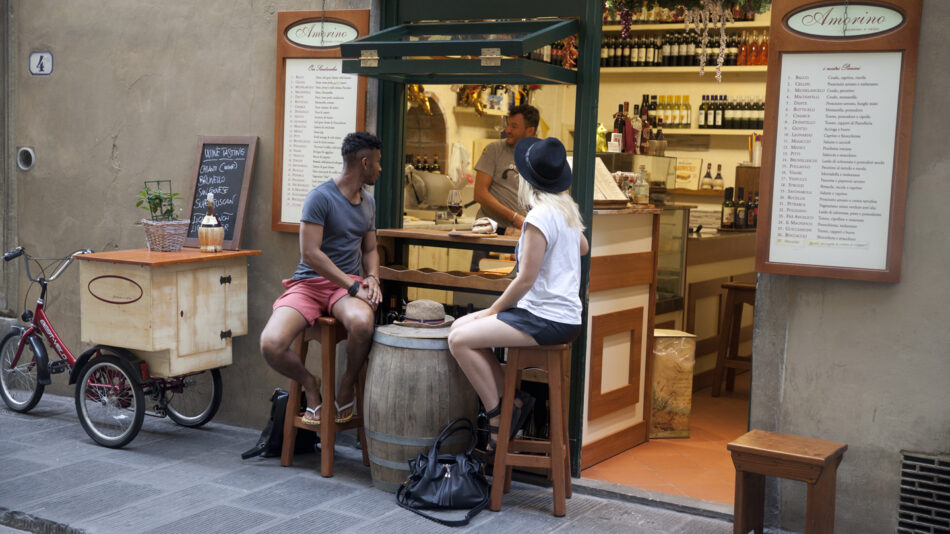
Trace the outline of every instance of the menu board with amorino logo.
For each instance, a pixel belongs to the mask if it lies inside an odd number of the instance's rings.
[[[304,200],[314,187],[339,175],[342,169],[341,143],[346,134],[364,129],[366,81],[361,77],[343,73],[339,45],[366,34],[368,30],[369,10],[320,11],[278,13],[277,74],[277,90],[275,112],[274,178],[272,208],[272,230],[298,232]]]
[[[773,5],[765,135],[756,262],[758,272],[893,282],[899,281],[912,104],[920,14],[920,0],[897,0],[876,4],[824,3],[778,0]]]

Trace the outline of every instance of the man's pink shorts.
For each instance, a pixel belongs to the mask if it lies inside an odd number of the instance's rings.
[[[287,279],[282,282],[285,292],[273,303],[273,309],[284,306],[295,309],[312,325],[318,317],[329,315],[334,304],[341,298],[347,295],[347,288],[343,288],[323,277],[316,277],[307,279],[297,280]],[[362,278],[356,275],[348,275],[356,281],[362,281]]]

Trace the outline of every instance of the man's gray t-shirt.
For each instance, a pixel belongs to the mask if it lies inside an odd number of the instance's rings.
[[[499,202],[523,216],[527,213],[520,205],[518,201],[518,186],[520,177],[514,163],[514,148],[504,140],[499,140],[488,145],[474,167],[476,171],[484,172],[493,178],[488,190]],[[478,212],[479,217],[486,216],[496,220],[502,228],[512,225],[510,219],[506,214],[499,214],[488,212],[483,205]]]
[[[323,237],[320,249],[327,255],[334,265],[347,274],[359,275],[362,257],[362,239],[367,232],[375,229],[375,203],[373,197],[364,190],[361,191],[362,203],[354,205],[344,196],[332,179],[314,188],[305,199],[302,211],[301,221],[323,226]],[[302,258],[292,279],[296,280],[320,277]]]

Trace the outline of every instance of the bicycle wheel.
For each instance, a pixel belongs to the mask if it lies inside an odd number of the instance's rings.
[[[167,399],[166,412],[170,419],[180,425],[187,427],[199,427],[210,421],[216,413],[220,405],[222,397],[222,381],[220,372],[217,368],[188,375],[179,378],[174,382],[175,389],[166,390]]]
[[[14,367],[13,363],[20,337],[20,332],[13,331],[6,335],[0,344],[0,395],[7,406],[14,411],[24,413],[32,409],[39,401],[45,390],[45,385],[39,384],[37,378],[37,364],[33,347],[29,342],[25,343],[19,359]]]
[[[82,425],[87,434],[96,442],[109,448],[119,448],[129,443],[137,434],[142,426],[145,413],[145,401],[141,386],[125,371],[118,357],[111,355],[102,355],[91,360],[83,370],[77,384],[75,395],[76,408]]]

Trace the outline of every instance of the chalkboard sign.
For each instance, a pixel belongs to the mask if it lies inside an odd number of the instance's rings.
[[[206,199],[209,192],[214,195],[215,215],[224,228],[224,249],[233,250],[239,249],[244,217],[247,205],[247,193],[249,189],[258,138],[254,136],[247,137],[199,137],[198,150],[189,201],[189,228],[184,246],[198,247],[198,228],[206,212]]]

